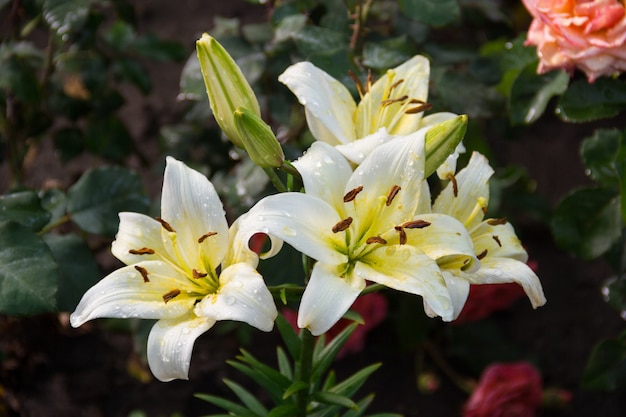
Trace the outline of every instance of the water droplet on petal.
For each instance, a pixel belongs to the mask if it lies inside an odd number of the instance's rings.
[[[235,298],[236,297],[228,296],[225,301],[226,304],[230,306],[234,304],[235,304],[236,301]]]

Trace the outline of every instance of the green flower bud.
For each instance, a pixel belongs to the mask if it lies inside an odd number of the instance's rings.
[[[271,129],[262,119],[252,112],[244,108],[237,108],[234,113],[234,123],[238,132],[238,136],[241,140],[245,149],[253,161],[259,166],[263,168],[279,167],[283,164],[285,157],[280,144],[273,133]]]
[[[260,118],[260,107],[253,91],[237,64],[222,46],[212,37],[205,33],[196,43],[197,52],[211,108],[218,124],[232,143],[239,147],[244,147],[239,136],[233,120],[234,111],[240,107],[247,109],[253,114]]]
[[[457,146],[463,139],[467,129],[468,118],[467,115],[461,115],[436,125],[426,132],[425,139],[425,152],[426,156],[425,171],[425,178],[433,174],[442,163],[456,150]]]

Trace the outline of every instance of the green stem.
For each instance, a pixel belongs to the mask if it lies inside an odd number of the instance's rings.
[[[65,215],[57,220],[57,221],[50,223],[42,228],[38,233],[39,236],[41,236],[60,225],[61,225],[70,221],[70,217],[69,215]]]
[[[300,333],[301,339],[301,348],[299,366],[298,381],[303,382],[309,386],[309,389],[300,390],[297,394],[296,399],[296,405],[298,412],[297,417],[306,417],[310,391],[313,354],[314,348],[315,338],[308,329],[304,328]]]
[[[263,168],[263,169],[276,189],[280,192],[287,192],[288,190],[287,188],[282,182],[276,173],[273,168]]]

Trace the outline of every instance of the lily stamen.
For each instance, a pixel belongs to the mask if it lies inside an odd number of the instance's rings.
[[[346,203],[352,201],[356,198],[357,194],[361,192],[363,190],[363,186],[359,186],[355,188],[346,193],[343,198],[344,203]]]
[[[501,242],[498,236],[496,235],[492,235],[493,240],[497,243],[499,247],[503,247],[502,246]]]
[[[159,217],[156,217],[155,220],[156,220],[161,224],[163,228],[169,232],[175,233],[175,231],[168,222]]]
[[[353,219],[352,217],[348,217],[348,218],[342,220],[336,224],[331,229],[333,233],[337,233],[341,231],[343,231],[349,228],[352,223]]]
[[[399,226],[402,228],[413,229],[420,229],[431,225],[431,223],[423,220],[414,220],[412,221],[408,221]]]
[[[212,236],[217,235],[217,232],[207,232],[199,238],[198,239],[198,243],[200,243],[200,244],[207,238]]]
[[[365,92],[363,85],[358,77],[352,70],[348,70],[348,74],[355,84],[357,88],[357,90],[361,98],[365,95],[366,90]]]
[[[399,244],[402,245],[406,244],[407,242],[407,236],[406,232],[403,227],[399,226],[395,226],[394,229],[399,232]]]
[[[196,269],[193,269],[192,271],[192,275],[194,279],[204,278],[205,277],[209,275],[206,273],[201,272]]]
[[[485,222],[488,222],[486,223],[492,226],[498,225],[502,225],[507,223],[508,222],[506,218],[499,218],[497,219],[489,219]]]
[[[382,244],[387,244],[387,241],[383,238],[379,236],[371,236],[373,237],[369,237],[366,241],[366,244],[371,244],[375,243]]]
[[[131,249],[128,251],[130,254],[137,255],[150,255],[155,253],[156,252],[152,249],[145,247],[138,249]]]
[[[401,187],[397,185],[393,185],[390,190],[387,196],[386,202],[386,206],[390,206],[393,200],[397,194],[401,189]]]
[[[452,183],[452,188],[454,197],[458,197],[458,184],[455,177],[452,173],[450,173],[447,175],[447,179]]]
[[[166,304],[173,299],[178,296],[181,292],[179,289],[175,289],[173,290],[172,290],[162,296],[163,299]]]
[[[396,98],[390,98],[382,101],[381,103],[381,107],[385,107],[392,104],[402,102],[407,100],[408,98],[408,96],[404,95],[404,96]]]
[[[476,255],[477,259],[480,260],[482,259],[487,255],[488,251],[486,248],[485,250],[480,253],[481,254]]]
[[[136,265],[134,267],[141,275],[145,283],[149,282],[148,273],[148,271],[144,268],[140,266]]]

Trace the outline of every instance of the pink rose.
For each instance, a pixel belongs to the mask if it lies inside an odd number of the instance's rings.
[[[382,294],[376,293],[371,293],[358,297],[352,306],[351,309],[358,313],[364,319],[364,324],[357,327],[339,353],[337,357],[341,357],[348,353],[355,353],[361,351],[365,345],[365,339],[368,332],[382,322],[386,316],[388,307],[386,298]],[[326,341],[329,342],[343,330],[352,322],[346,319],[342,319],[326,333]],[[290,309],[284,309],[283,313],[288,322],[297,330],[297,312]]]
[[[525,362],[507,364],[492,364],[484,371],[478,384],[464,408],[462,417],[533,417],[542,400],[542,386],[540,374],[533,366]]]
[[[526,45],[536,45],[540,61],[538,69],[539,73],[561,68],[571,72],[577,67],[585,72],[590,83],[602,75],[610,75],[626,70],[626,12],[623,2],[616,0],[522,0],[534,18],[527,35]]]

